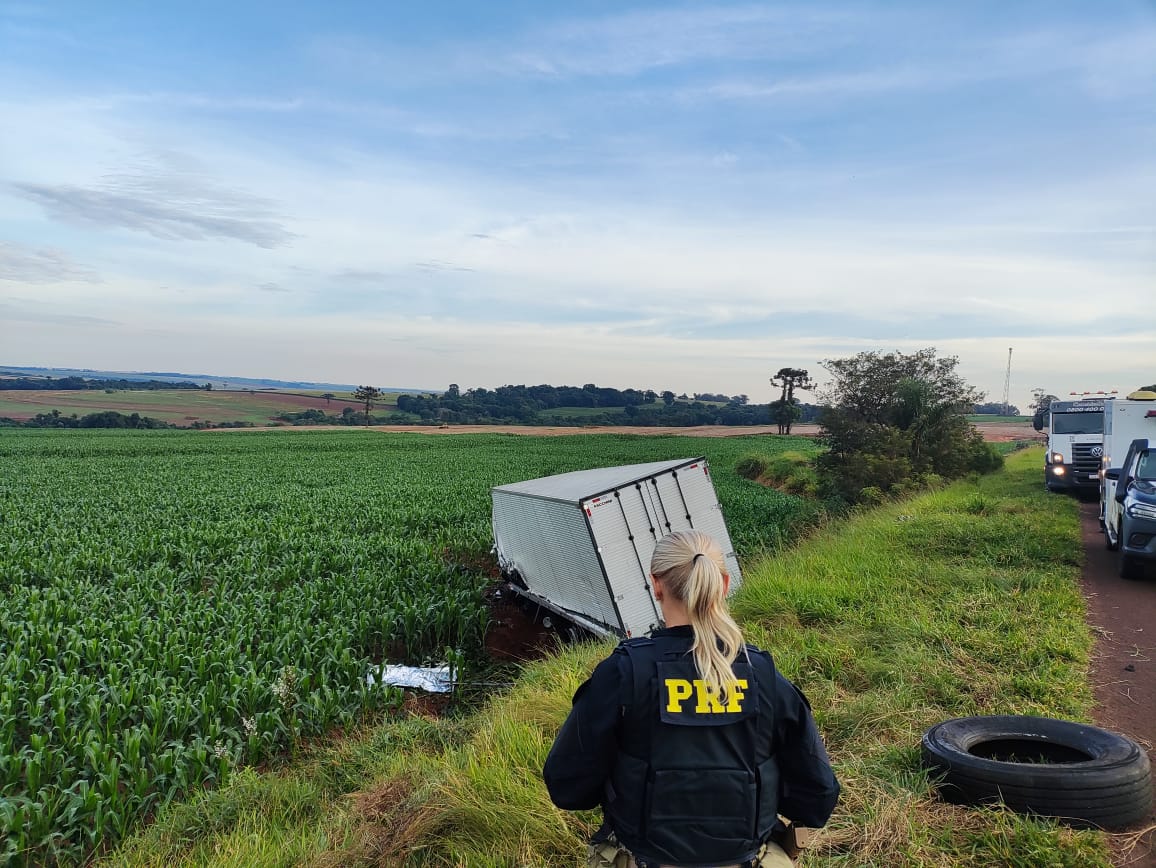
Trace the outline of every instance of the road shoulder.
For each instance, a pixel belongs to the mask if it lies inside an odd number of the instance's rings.
[[[1156,583],[1151,574],[1142,581],[1129,581],[1118,577],[1115,553],[1107,551],[1099,526],[1098,504],[1093,502],[1080,503],[1081,536],[1085,551],[1081,583],[1087,606],[1087,619],[1096,637],[1089,673],[1096,701],[1094,714],[1097,725],[1132,738],[1147,750],[1156,768]],[[1118,864],[1137,868],[1156,865],[1156,814],[1156,810],[1135,831],[1148,830],[1129,851],[1117,850]]]

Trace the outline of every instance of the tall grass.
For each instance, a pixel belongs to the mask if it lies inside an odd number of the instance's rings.
[[[748,566],[734,609],[750,639],[773,651],[780,668],[809,694],[844,789],[839,808],[802,864],[852,866],[1108,866],[1105,836],[997,809],[969,809],[940,803],[919,761],[919,737],[928,726],[949,717],[980,713],[1024,713],[1086,719],[1092,702],[1085,674],[1091,641],[1076,580],[1081,553],[1074,502],[1044,496],[1038,477],[1039,451],[1012,454],[1004,472],[836,522],[788,553]],[[385,727],[339,756],[321,751],[303,774],[313,813],[298,822],[279,804],[284,778],[272,777],[222,826],[216,804],[239,800],[237,785],[167,813],[148,835],[117,855],[114,864],[266,864],[465,866],[575,865],[581,861],[584,838],[598,821],[597,811],[571,815],[550,805],[539,772],[575,688],[609,648],[608,644],[574,646],[526,668],[517,685],[468,720],[420,722],[422,738],[413,738],[414,720]]]

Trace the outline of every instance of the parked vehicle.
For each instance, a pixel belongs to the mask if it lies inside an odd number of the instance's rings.
[[[1139,578],[1146,563],[1156,562],[1156,392],[1133,392],[1127,399],[1108,402],[1105,408],[1103,475],[1101,490],[1101,519],[1108,550],[1119,550],[1119,571],[1123,578]]]
[[[704,457],[571,472],[492,488],[494,548],[500,567],[512,590],[572,623],[598,635],[640,636],[662,625],[661,610],[648,580],[650,560],[658,539],[677,530],[699,529],[715,538],[725,554],[732,593],[743,580]]]
[[[1053,401],[1047,412],[1038,412],[1033,420],[1033,426],[1038,432],[1046,427],[1048,431],[1047,453],[1045,459],[1045,484],[1049,491],[1065,491],[1087,494],[1098,492],[1100,485],[1100,473],[1103,450],[1104,409],[1107,402],[1103,397],[1070,401]]]

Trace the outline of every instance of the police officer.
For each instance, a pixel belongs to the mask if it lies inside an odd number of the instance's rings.
[[[786,830],[778,815],[812,829],[827,823],[840,790],[804,695],[776,670],[770,654],[743,643],[740,629],[728,613],[725,599],[729,584],[724,556],[713,538],[694,530],[672,533],[659,541],[651,561],[651,580],[666,626],[645,638],[624,640],[575,693],[572,709],[556,738],[544,767],[544,780],[554,803],[562,809],[581,810],[601,805],[605,822],[588,850],[588,866],[700,868],[789,865],[793,863],[777,842]]]

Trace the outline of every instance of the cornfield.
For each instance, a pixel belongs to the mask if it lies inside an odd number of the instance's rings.
[[[386,661],[418,663],[477,657],[488,622],[481,592],[492,579],[471,564],[483,563],[491,543],[489,489],[493,485],[576,469],[707,455],[739,555],[776,545],[790,528],[810,518],[815,507],[741,479],[730,469],[750,449],[798,448],[798,440],[605,436],[535,438],[495,435],[439,437],[353,432],[270,432],[218,435],[185,432],[5,431],[0,434],[0,864],[73,864],[122,837],[133,824],[189,790],[221,782],[234,769],[268,760],[307,738],[398,702],[396,689],[367,684],[369,666]]]

